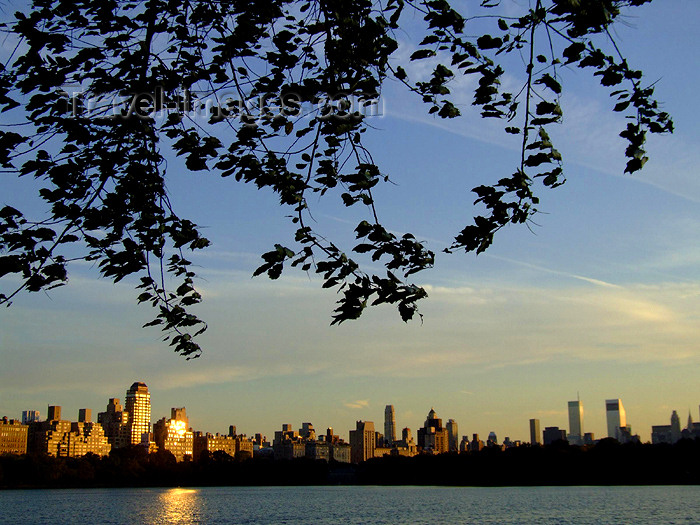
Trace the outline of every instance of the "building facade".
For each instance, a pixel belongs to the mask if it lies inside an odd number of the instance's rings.
[[[395,412],[393,405],[386,405],[385,409],[384,428],[384,438],[386,446],[392,446],[397,439],[396,432]]]
[[[569,431],[568,440],[571,445],[583,445],[583,438],[584,434],[583,427],[583,407],[580,400],[570,401],[568,403]]]
[[[497,435],[495,431],[490,431],[486,441],[487,446],[497,446],[498,444],[498,440]]]
[[[69,437],[69,456],[73,457],[82,456],[91,453],[103,456],[109,455],[112,448],[104,433],[102,426],[96,423],[88,421],[71,422],[71,431]]]
[[[305,444],[305,457],[315,460],[321,460],[330,461],[330,445],[324,441],[307,441]]]
[[[28,425],[31,423],[40,421],[40,412],[36,410],[28,410],[22,412],[22,425]]]
[[[28,425],[20,423],[20,421],[3,417],[0,421],[0,455],[5,454],[14,454],[21,455],[27,453],[28,435]]]
[[[350,431],[350,435],[351,457],[352,463],[361,463],[375,456],[376,439],[374,423],[370,421],[357,421],[355,430]]]
[[[608,437],[621,441],[622,435],[620,431],[621,427],[627,427],[626,414],[622,403],[620,399],[611,399],[605,401],[606,407],[606,419],[607,423]]]
[[[441,419],[437,417],[436,412],[431,408],[424,423],[424,427],[418,430],[418,446],[422,448],[423,452],[438,454],[449,451],[449,439],[447,429],[443,427]]]
[[[546,427],[543,432],[543,437],[544,445],[550,445],[558,441],[566,441],[566,431],[561,429],[558,427]]]
[[[675,410],[671,414],[669,425],[656,425],[652,426],[651,440],[653,444],[659,444],[663,443],[670,444],[674,444],[683,439],[693,439],[700,438],[700,425],[693,422],[691,414],[689,413],[686,427],[681,430],[680,418]]]
[[[451,452],[459,452],[459,439],[458,426],[457,422],[453,419],[449,419],[446,425],[446,429],[448,434],[448,450]]]
[[[42,454],[59,457],[78,457],[91,453],[103,456],[108,455],[112,448],[101,425],[88,421],[73,422],[61,419],[61,406],[49,406],[48,413],[49,420],[32,423],[29,430],[29,447],[32,452]],[[82,409],[82,418],[85,419],[86,409]]]
[[[186,415],[185,408],[171,408],[171,419],[162,418],[154,426],[154,440],[159,450],[166,450],[172,453],[178,462],[187,460],[191,460],[194,454],[194,435],[191,429],[188,428],[188,419]]]
[[[236,440],[233,436],[207,433],[195,432],[193,438],[193,458],[198,461],[202,454],[207,452],[212,454],[216,452],[222,452],[228,455],[232,458],[235,457],[236,449]]]
[[[351,445],[344,443],[337,442],[330,444],[329,449],[329,454],[330,460],[336,461],[342,463],[351,463],[352,461]]]
[[[148,445],[150,441],[151,431],[151,407],[150,394],[146,385],[142,382],[135,382],[131,386],[126,394],[124,411],[128,414],[126,424],[124,440],[126,445]]]
[[[530,445],[542,445],[542,436],[540,428],[540,419],[529,419],[530,433]]]
[[[473,436],[472,440],[469,444],[469,451],[472,452],[477,452],[481,451],[484,447],[485,445],[482,439],[481,441],[478,433],[474,433]]]
[[[302,439],[309,440],[316,440],[316,433],[313,424],[309,422],[302,422],[302,426],[299,430],[299,435]]]
[[[279,460],[283,459],[290,460],[297,458],[305,457],[306,453],[306,444],[299,439],[295,440],[288,439],[279,442],[273,443],[274,460]]]
[[[120,448],[127,445],[126,425],[128,420],[128,413],[124,411],[118,398],[110,398],[107,406],[105,412],[98,413],[97,421],[102,427],[106,436],[113,448]]]

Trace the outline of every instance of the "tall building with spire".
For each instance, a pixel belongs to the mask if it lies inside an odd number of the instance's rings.
[[[396,432],[395,413],[393,405],[386,405],[385,409],[384,430],[384,439],[387,446],[392,446],[396,439]]]
[[[126,393],[125,405],[124,410],[128,415],[125,427],[125,440],[127,445],[137,445],[141,444],[148,445],[150,440],[151,424],[151,409],[150,394],[145,383],[141,382],[134,382]]]
[[[683,439],[695,439],[700,438],[700,425],[693,422],[692,417],[689,410],[687,425],[685,429],[681,428],[680,418],[676,410],[673,410],[670,419],[670,424],[666,425],[652,425],[652,444],[657,444],[662,443],[673,444]]]
[[[583,445],[583,437],[584,433],[583,428],[583,407],[579,398],[575,401],[569,401],[568,404],[569,428],[568,442],[573,445]]]

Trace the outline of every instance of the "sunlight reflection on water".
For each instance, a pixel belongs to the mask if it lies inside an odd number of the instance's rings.
[[[202,504],[198,489],[178,488],[172,489],[166,489],[159,495],[158,502],[155,506],[157,513],[150,518],[146,523],[159,524],[190,525],[190,524],[199,523],[199,511]]]

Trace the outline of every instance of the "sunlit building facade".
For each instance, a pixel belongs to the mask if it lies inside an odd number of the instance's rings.
[[[78,457],[91,453],[102,456],[108,455],[112,447],[107,438],[101,425],[86,420],[86,409],[82,409],[80,417],[85,421],[73,422],[61,419],[61,406],[49,406],[48,415],[49,419],[45,421],[32,423],[30,430],[29,444],[32,452],[59,457]]]
[[[606,419],[607,423],[608,437],[621,441],[622,439],[621,427],[627,427],[626,415],[625,410],[620,399],[611,399],[606,401]]]
[[[125,444],[130,445],[148,445],[150,440],[151,424],[151,407],[150,394],[146,385],[142,382],[134,382],[126,394],[126,397],[124,410],[128,415],[126,423],[125,436]]]
[[[0,421],[0,455],[5,454],[16,454],[20,455],[27,453],[28,426],[23,424],[16,420],[3,417]]]
[[[102,456],[109,455],[112,447],[105,435],[102,426],[96,423],[88,421],[71,422],[71,431],[69,435],[69,450],[68,455],[72,457],[82,456],[91,453]]]
[[[569,431],[568,440],[571,445],[583,445],[583,407],[580,400],[570,401],[568,403]]]
[[[178,462],[192,459],[194,451],[194,434],[188,427],[188,420],[184,408],[172,408],[170,419],[163,418],[154,425],[154,440],[159,450],[166,450],[172,453]]]
[[[32,427],[31,448],[35,453],[58,457],[68,457],[70,454],[70,442],[71,422],[66,420],[54,419],[49,419],[39,423]]]
[[[213,435],[210,433],[195,432],[193,439],[193,455],[194,459],[199,459],[204,452],[213,453],[218,452],[222,452],[232,457],[235,457],[236,451],[236,438],[232,436],[218,434]]]

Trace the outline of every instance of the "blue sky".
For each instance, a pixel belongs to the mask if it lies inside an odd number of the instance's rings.
[[[431,295],[420,307],[425,321],[403,324],[393,308],[370,309],[358,322],[329,327],[335,292],[321,289],[319,278],[291,270],[276,282],[250,277],[264,251],[289,238],[291,230],[274,196],[207,173],[189,174],[171,166],[169,187],[177,210],[204,227],[214,246],[196,257],[205,301],[198,311],[211,326],[200,342],[206,351],[201,359],[187,361],[171,353],[157,330],[139,328],[152,317],[149,307],[136,306],[132,286],[99,279],[95,267],[73,265],[70,285],[45,294],[23,295],[0,313],[0,415],[18,417],[23,409],[39,409],[45,417],[47,404],[59,404],[73,420],[82,406],[103,411],[109,397],[122,397],[132,381],[144,381],[152,391],[153,421],[169,414],[170,407],[185,406],[194,429],[222,433],[233,423],[242,432],[271,434],[283,424],[310,421],[319,429],[331,426],[345,438],[357,419],[382,421],[384,404],[395,405],[398,426],[417,429],[432,406],[443,419],[455,418],[461,434],[497,432],[499,438],[528,439],[528,418],[539,417],[543,426],[568,427],[565,404],[579,393],[584,406],[584,430],[605,437],[604,399],[621,397],[633,430],[648,441],[651,425],[667,423],[672,409],[699,420],[700,253],[699,102],[695,92],[700,80],[695,62],[700,46],[687,21],[700,19],[699,2],[656,0],[616,27],[616,37],[631,64],[642,69],[676,124],[674,136],[654,137],[647,143],[650,160],[641,173],[623,177],[622,119],[610,112],[611,101],[583,71],[564,71],[564,124],[551,133],[564,157],[568,184],[544,193],[533,232],[520,226],[503,230],[490,250],[481,256],[438,253],[471,218],[472,186],[496,180],[514,168],[518,153],[496,124],[473,119],[445,122],[427,116],[421,106],[390,83],[383,94],[384,116],[372,120],[378,131],[367,138],[376,160],[398,185],[377,193],[380,217],[391,231],[412,231],[438,254],[436,268],[417,277]],[[319,228],[342,240],[357,222],[341,205],[318,203]],[[2,204],[23,201],[31,193],[4,174],[0,186]],[[467,80],[463,87],[466,114],[470,114]],[[411,43],[405,41],[399,53],[410,53]]]

